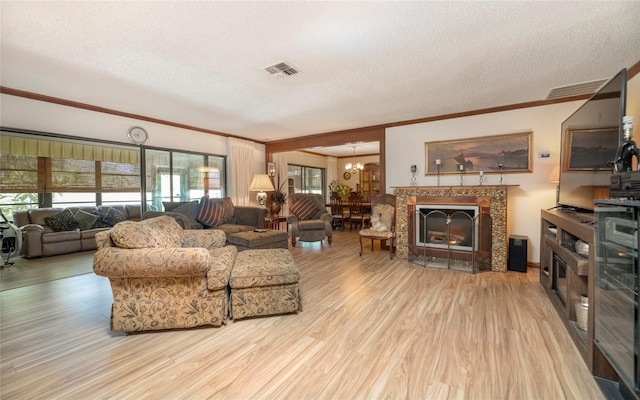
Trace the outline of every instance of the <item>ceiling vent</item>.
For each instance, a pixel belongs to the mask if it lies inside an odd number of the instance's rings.
[[[547,100],[563,98],[582,95],[591,94],[595,93],[607,80],[607,79],[593,81],[575,84],[566,86],[558,87],[550,89],[545,98]]]
[[[281,75],[290,76],[298,73],[298,71],[290,66],[283,62],[264,68],[268,72],[272,75]]]

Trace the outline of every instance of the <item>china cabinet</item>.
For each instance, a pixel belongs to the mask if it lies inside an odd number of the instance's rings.
[[[375,163],[368,163],[364,165],[364,169],[360,173],[359,188],[363,198],[363,201],[368,202],[372,196],[380,193],[380,169],[379,164]]]

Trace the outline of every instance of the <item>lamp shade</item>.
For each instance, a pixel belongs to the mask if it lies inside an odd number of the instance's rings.
[[[274,187],[269,176],[266,174],[255,174],[250,184],[249,189],[251,191],[263,192],[270,191],[274,191]]]
[[[274,191],[274,187],[269,176],[266,174],[256,174],[253,178],[248,191],[258,191],[256,198],[260,206],[264,207],[267,196],[266,191]]]
[[[549,176],[548,181],[554,183],[559,183],[559,178],[560,172],[559,170],[560,166],[558,165],[556,165]]]

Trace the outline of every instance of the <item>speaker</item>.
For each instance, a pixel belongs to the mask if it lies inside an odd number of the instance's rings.
[[[527,272],[527,236],[510,235],[509,239],[508,262],[508,270],[520,272]]]

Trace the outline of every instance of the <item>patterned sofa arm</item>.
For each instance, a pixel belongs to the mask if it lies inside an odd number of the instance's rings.
[[[181,277],[206,276],[211,264],[209,251],[204,248],[160,248],[126,249],[114,247],[106,247],[97,251],[94,256],[94,272],[98,275],[113,278],[142,277]]]
[[[173,217],[176,221],[184,230],[191,229],[191,226],[189,218],[183,214],[175,212],[161,211],[146,211],[142,216],[142,220],[156,217],[166,215]]]
[[[205,230],[185,230],[182,243],[182,247],[199,247],[207,249],[213,249],[223,247],[226,242],[226,235],[224,231],[216,229],[209,229]]]

